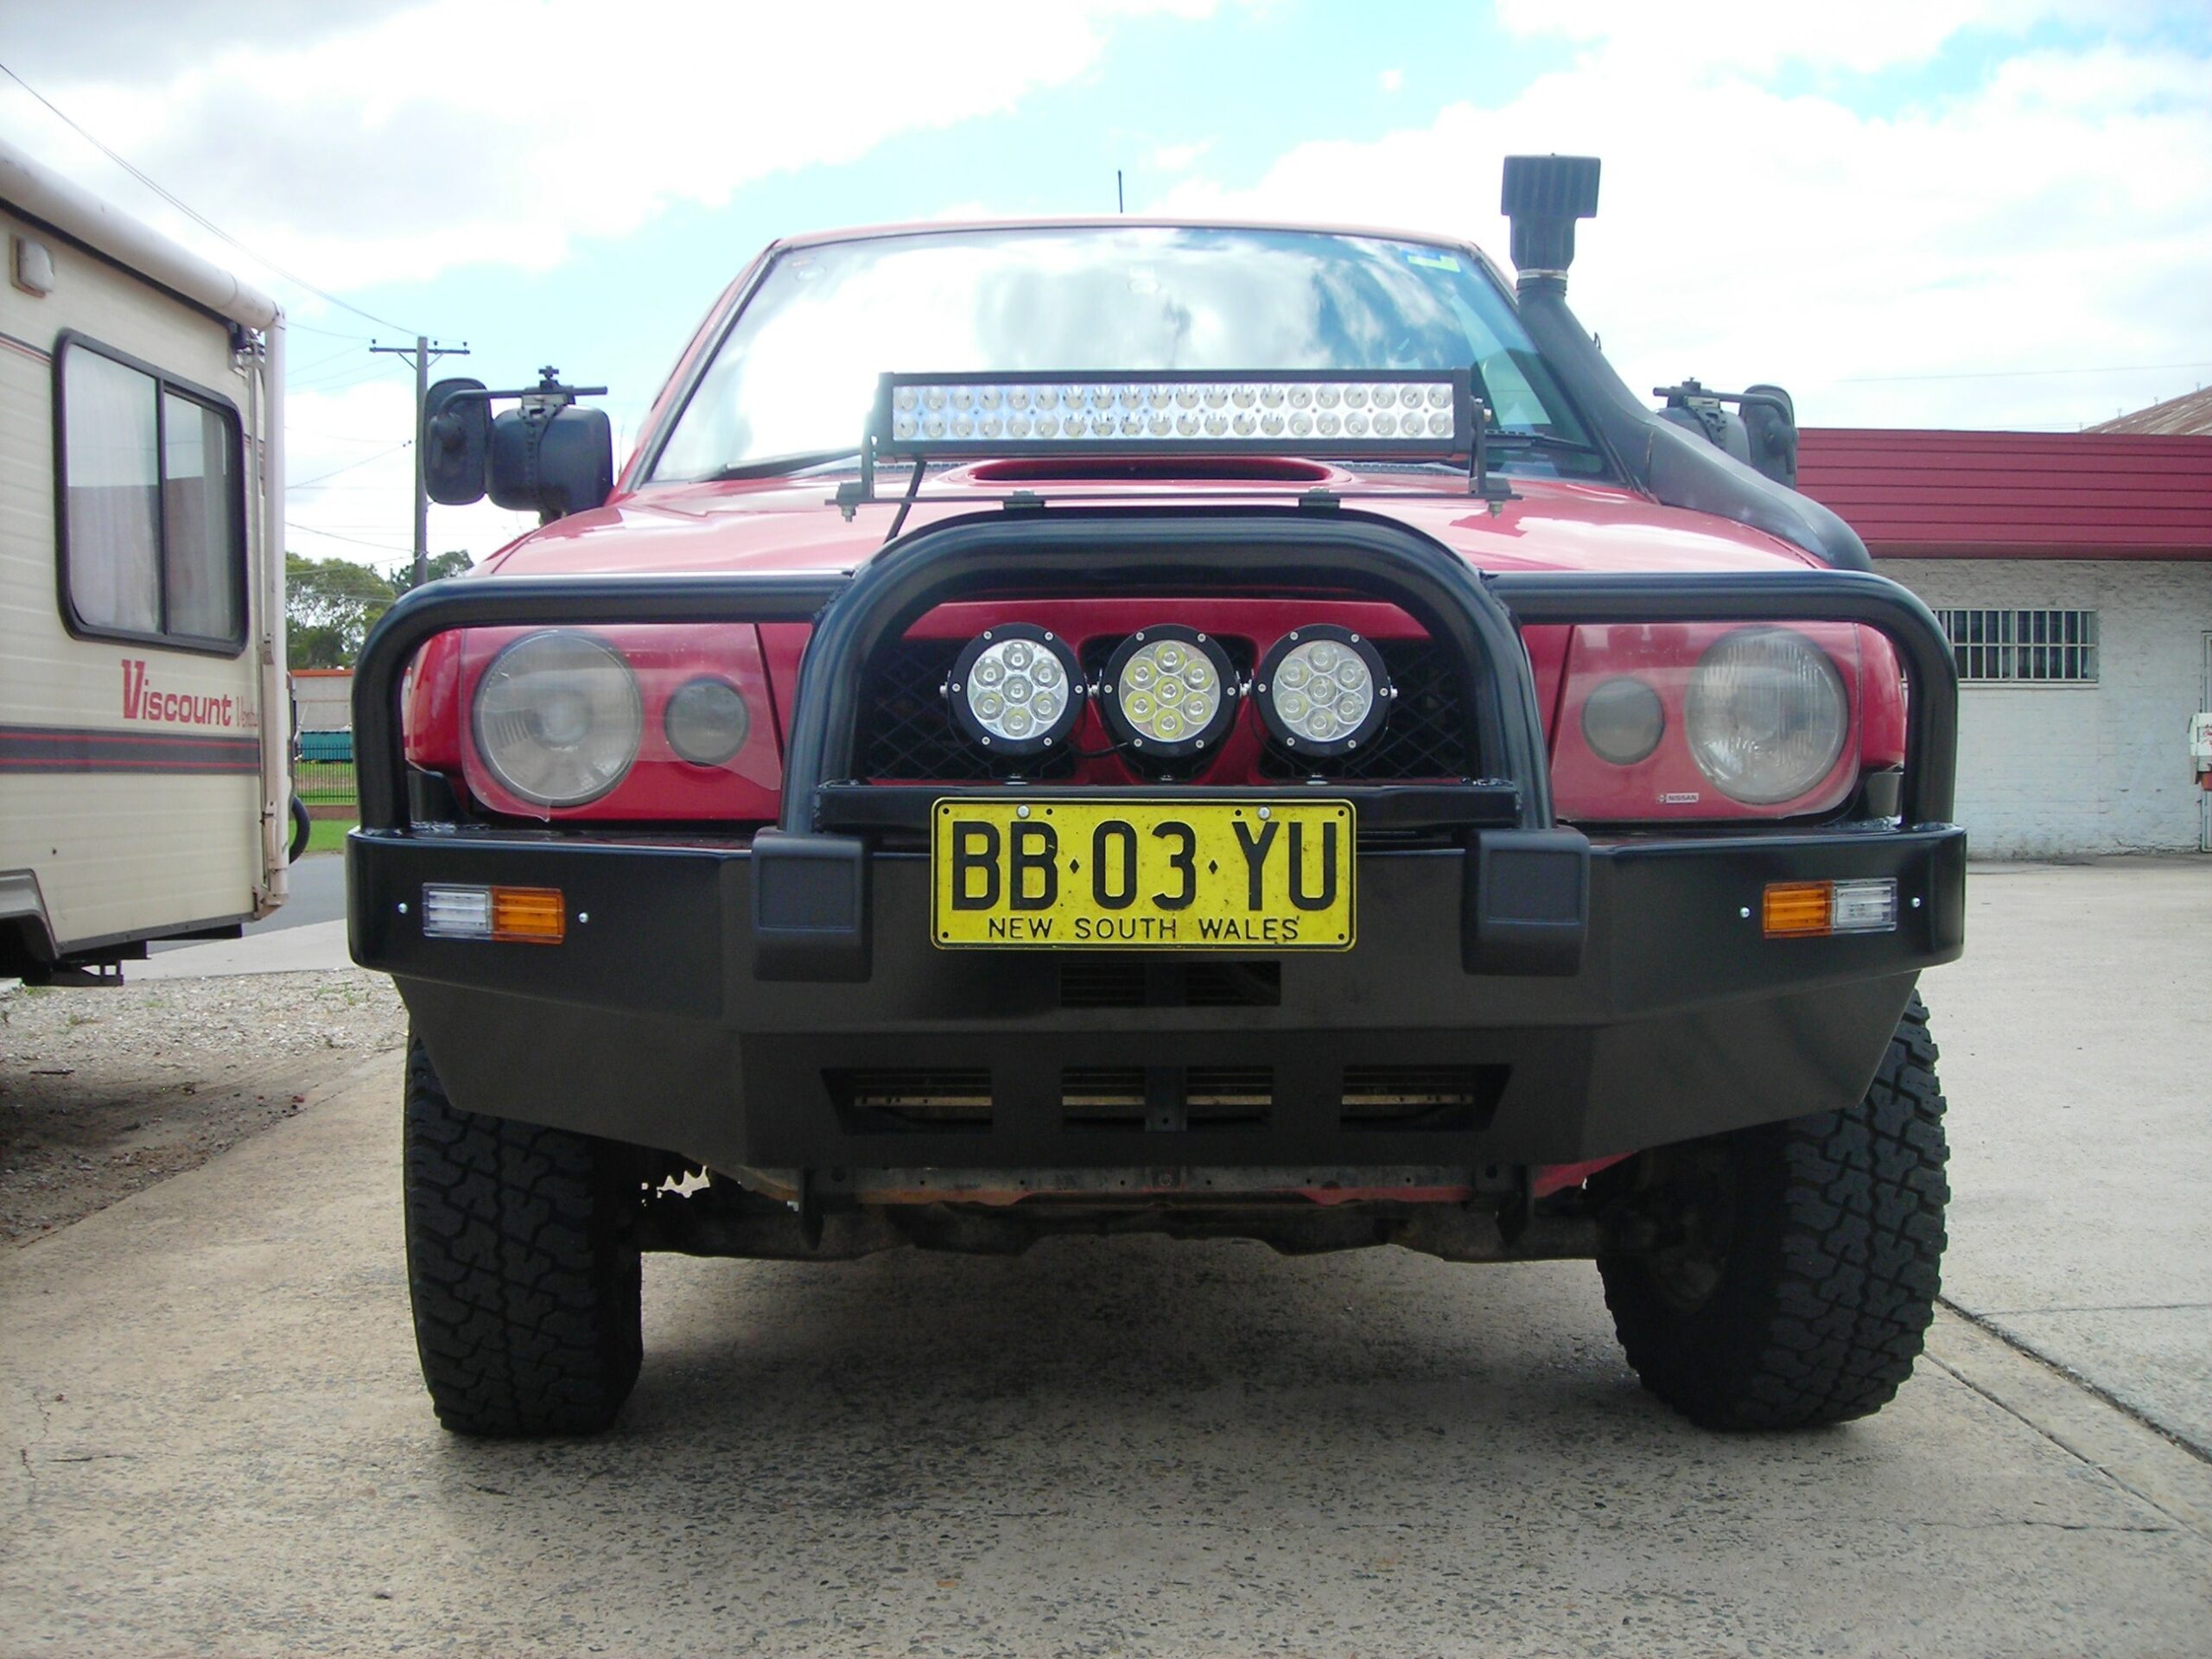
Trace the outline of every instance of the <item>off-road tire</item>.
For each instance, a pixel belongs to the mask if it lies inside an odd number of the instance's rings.
[[[1656,1154],[1656,1172],[1694,1166],[1719,1173],[1727,1195],[1726,1248],[1717,1254],[1718,1281],[1694,1306],[1663,1288],[1649,1254],[1599,1255],[1605,1296],[1628,1359],[1646,1389],[1699,1424],[1726,1429],[1785,1428],[1836,1423],[1872,1414],[1891,1399],[1920,1355],[1937,1295],[1947,1200],[1944,1109],[1926,1009],[1915,994],[1864,1100],[1854,1107],[1735,1132]],[[1613,1193],[1624,1194],[1638,1177],[1624,1165]]]
[[[409,1279],[421,1368],[438,1418],[447,1429],[468,1435],[510,1437],[594,1433],[609,1427],[633,1386],[641,1361],[640,1256],[632,1230],[640,1188],[626,1148],[574,1133],[463,1111],[452,1105],[420,1042],[411,1042],[408,1059],[404,1122],[404,1209]]]

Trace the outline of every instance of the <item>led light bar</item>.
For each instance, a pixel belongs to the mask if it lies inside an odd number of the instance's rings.
[[[880,379],[870,434],[876,455],[890,460],[1052,453],[1137,454],[1192,448],[1212,453],[1280,453],[1289,444],[1300,454],[1466,456],[1476,431],[1471,376],[1463,370],[1172,374],[1116,372],[1086,375],[885,374]]]

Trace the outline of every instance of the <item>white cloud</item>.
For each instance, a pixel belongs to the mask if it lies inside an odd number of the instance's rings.
[[[1212,147],[1213,140],[1210,139],[1164,145],[1154,150],[1149,159],[1153,168],[1162,173],[1178,173],[1188,170]]]
[[[288,22],[282,36],[196,28],[188,55],[155,48],[168,23],[142,8],[130,29],[139,46],[111,60],[79,49],[90,22],[73,6],[66,52],[60,29],[29,35],[14,66],[51,97],[82,124],[270,259],[307,272],[344,272],[348,285],[419,277],[474,261],[541,264],[560,259],[572,238],[628,232],[678,201],[718,206],[745,184],[782,170],[856,160],[896,136],[1009,109],[1028,93],[1090,73],[1117,22],[1141,14],[1205,15],[1216,0],[974,0],[920,28],[912,8],[892,0],[845,0],[826,32],[824,13],[802,6],[727,6],[710,0],[632,0],[613,18],[601,0],[478,0],[394,10],[275,8]],[[206,238],[118,180],[113,168],[11,87],[0,96],[0,130],[197,247]]]
[[[2017,54],[1977,88],[1890,117],[1861,117],[1833,96],[1772,92],[1743,70],[1730,6],[1703,8],[1716,21],[1667,48],[1687,79],[1677,108],[1656,103],[1646,7],[1623,3],[1624,31],[1496,108],[1458,102],[1430,123],[1365,143],[1307,143],[1283,155],[1251,189],[1230,193],[1193,180],[1168,193],[1168,210],[1402,224],[1467,234],[1503,261],[1509,238],[1495,208],[1498,157],[1547,149],[1605,158],[1602,213],[1581,228],[1573,301],[1639,390],[1693,372],[1712,385],[1771,379],[1790,386],[1808,423],[2069,425],[2188,388],[2191,372],[2101,378],[2016,372],[2180,363],[2212,355],[2212,62],[2126,45]],[[1758,64],[1833,48],[1854,67],[1933,52],[1965,16],[2023,10],[1933,2],[1917,5],[1857,10],[1847,34],[1831,11],[1758,49]],[[1586,10],[1508,3],[1509,20],[1585,19]],[[1904,382],[1889,378],[1939,373],[2009,377]],[[1465,181],[1457,207],[1437,181]],[[1758,17],[1797,17],[1793,9],[1758,7]]]
[[[1396,68],[1388,68],[1379,73],[1377,79],[1380,88],[1385,94],[1395,94],[1402,90],[1403,83],[1403,72]]]

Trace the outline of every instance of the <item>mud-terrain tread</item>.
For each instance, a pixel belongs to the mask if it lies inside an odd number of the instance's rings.
[[[1785,1428],[1836,1423],[1870,1414],[1888,1402],[1914,1369],[1938,1297],[1948,1200],[1944,1109],[1926,1008],[1915,993],[1865,1099],[1856,1106],[1726,1135],[1736,1161],[1739,1228],[1720,1289],[1693,1315],[1668,1306],[1634,1258],[1599,1258],[1606,1299],[1629,1360],[1647,1389],[1696,1422],[1721,1428]]]
[[[641,1359],[639,1254],[628,1231],[618,1148],[573,1133],[461,1110],[451,1104],[419,1041],[410,1045],[405,1103],[404,1185],[409,1278],[422,1370],[439,1421],[451,1431],[480,1437],[595,1433],[611,1424],[634,1383]]]

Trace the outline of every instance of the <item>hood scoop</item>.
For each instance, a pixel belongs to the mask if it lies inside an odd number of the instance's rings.
[[[1327,484],[1339,476],[1338,469],[1320,462],[1282,457],[1247,455],[1210,455],[1185,453],[1156,456],[1039,456],[986,461],[957,471],[953,478],[988,486],[1027,485],[1042,482],[1250,482],[1316,486]]]

